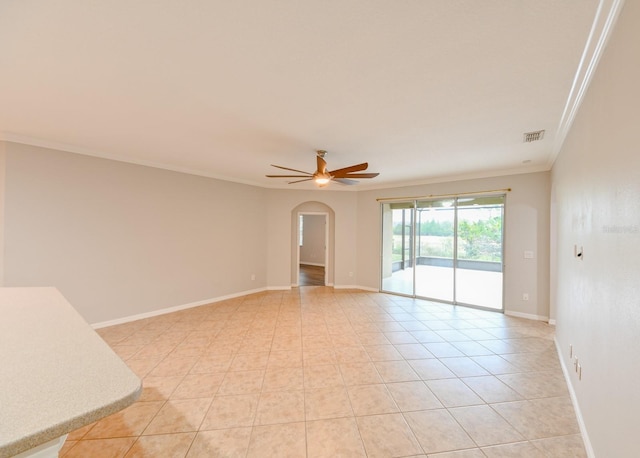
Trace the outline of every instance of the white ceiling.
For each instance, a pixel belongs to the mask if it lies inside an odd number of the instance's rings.
[[[314,172],[316,148],[328,150],[329,170],[367,161],[379,178],[361,181],[357,189],[549,169],[557,151],[558,131],[598,6],[598,0],[202,0],[16,1],[0,0],[0,138],[270,187],[285,187],[286,180],[265,178],[264,174],[279,173],[270,163]],[[523,132],[546,129],[545,140],[524,144]],[[314,186],[304,183],[289,186],[300,190]],[[332,189],[347,188],[333,183]]]

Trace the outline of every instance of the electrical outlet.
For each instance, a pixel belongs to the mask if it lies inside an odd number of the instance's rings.
[[[251,275],[251,280],[254,281],[255,281],[256,277],[256,275],[254,274]]]
[[[529,300],[529,294],[527,293],[523,293],[522,298],[522,300],[527,301]]]

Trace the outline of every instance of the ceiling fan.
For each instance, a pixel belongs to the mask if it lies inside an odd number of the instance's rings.
[[[317,170],[313,173],[308,172],[272,164],[273,167],[300,173],[304,175],[266,175],[266,177],[273,178],[302,178],[302,179],[289,182],[288,184],[292,184],[307,181],[314,181],[320,187],[326,186],[331,180],[346,185],[353,185],[359,183],[353,178],[373,178],[379,175],[379,173],[356,173],[368,169],[368,163],[363,163],[331,171],[327,170],[325,158],[327,152],[323,150],[317,150]]]

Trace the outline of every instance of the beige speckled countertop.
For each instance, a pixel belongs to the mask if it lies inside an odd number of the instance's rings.
[[[95,332],[55,288],[0,288],[0,457],[12,456],[64,435],[69,432],[120,410],[134,402],[141,393],[141,381]]]

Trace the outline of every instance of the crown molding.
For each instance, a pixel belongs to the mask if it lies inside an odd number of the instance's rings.
[[[611,35],[620,12],[624,4],[624,0],[600,0],[590,32],[562,115],[548,163],[549,169],[553,165],[562,147],[580,107],[607,43]]]

